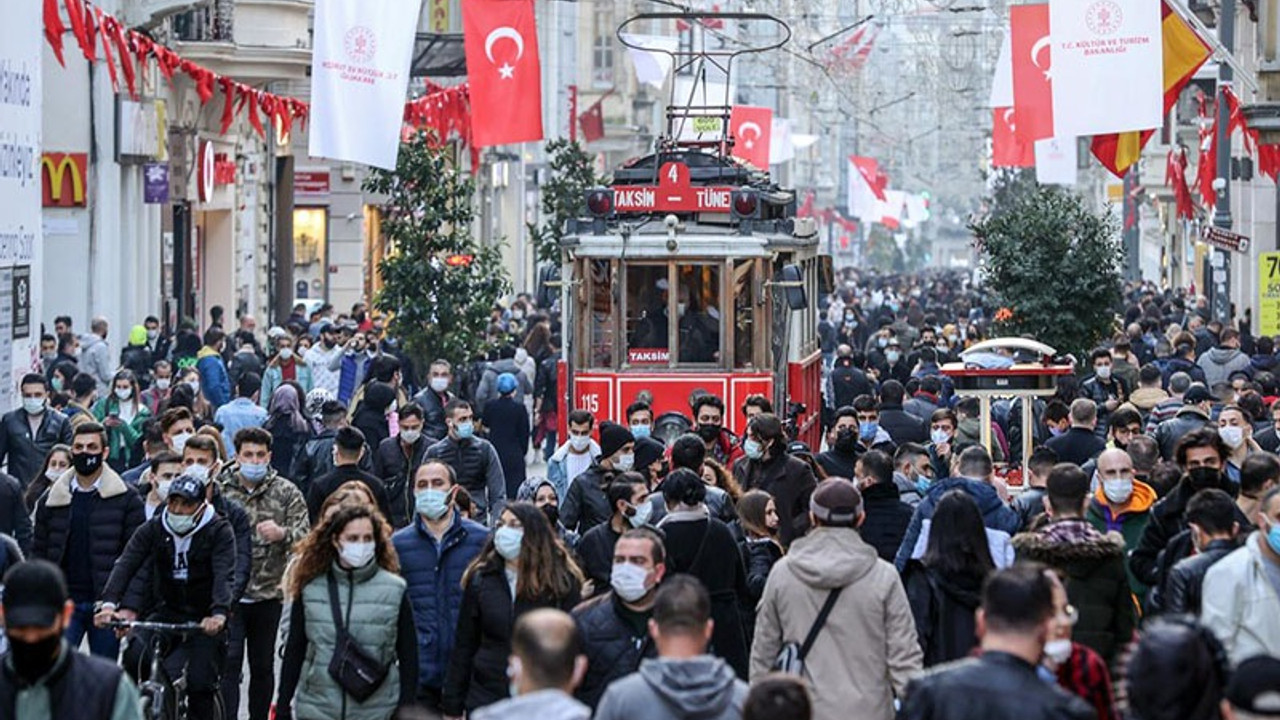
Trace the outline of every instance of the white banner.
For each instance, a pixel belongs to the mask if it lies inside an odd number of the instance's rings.
[[[7,410],[18,405],[17,385],[25,373],[39,370],[39,345],[41,312],[42,206],[41,176],[42,142],[42,57],[45,43],[40,2],[20,2],[7,5],[4,23],[0,23],[0,408]],[[74,40],[68,32],[64,52],[68,58],[73,54]],[[65,72],[50,55],[48,66],[55,72]]]
[[[673,53],[678,49],[679,39],[672,37],[623,33],[622,37],[629,43],[638,47],[627,47],[628,53],[635,68],[637,79],[640,83],[649,85],[657,90],[662,88],[674,62]]]
[[[770,165],[785,163],[795,158],[795,147],[791,130],[791,120],[787,118],[781,118],[774,116],[771,121],[771,128],[769,161]]]
[[[989,103],[990,108],[1010,107],[1014,106],[1013,85],[1013,70],[1010,32],[1006,31],[1003,37],[996,63]]]
[[[1078,144],[1076,138],[1049,138],[1034,142],[1035,165],[1037,181],[1042,184],[1051,184],[1073,186],[1077,183]]]
[[[1050,13],[1054,130],[1057,137],[1086,136],[1155,128],[1163,124],[1163,68],[1160,0],[1050,0]]]
[[[879,201],[873,189],[860,172],[856,163],[849,161],[848,166],[847,206],[850,215],[855,218],[868,221],[878,221],[880,217],[877,213]]]
[[[397,157],[412,54],[420,6],[419,0],[380,0],[374,9],[366,0],[316,0],[311,91],[311,114],[308,122],[310,155],[360,163],[393,170]]]

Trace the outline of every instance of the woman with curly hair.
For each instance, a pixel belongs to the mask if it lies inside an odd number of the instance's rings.
[[[736,504],[743,494],[742,490],[733,476],[725,466],[709,456],[704,461],[701,476],[705,484],[712,487],[716,487],[726,492],[729,496],[732,503]]]
[[[539,608],[557,608],[567,612],[579,602],[583,575],[553,531],[545,514],[532,503],[516,502],[504,507],[495,531],[488,538],[484,547],[462,576],[463,598],[460,610],[455,644],[442,690],[441,710],[446,718],[457,718],[508,697],[509,682],[506,671],[511,650],[511,634],[515,621],[526,612]]]
[[[404,580],[398,576],[399,562],[390,540],[390,527],[376,509],[357,503],[340,504],[330,518],[313,529],[296,547],[297,560],[286,579],[286,592],[292,603],[289,618],[289,633],[281,669],[276,719],[324,720],[331,717],[347,720],[388,720],[397,711],[414,707],[418,673],[416,632]],[[385,671],[371,694],[360,701],[329,672],[342,635]]]

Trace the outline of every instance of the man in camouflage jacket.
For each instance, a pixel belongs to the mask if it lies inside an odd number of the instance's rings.
[[[240,678],[244,655],[248,653],[250,676],[248,699],[250,720],[267,720],[271,700],[274,693],[274,650],[282,609],[282,582],[293,546],[307,535],[309,528],[308,511],[304,495],[293,482],[277,473],[271,466],[271,434],[260,428],[246,428],[237,432],[235,439],[236,463],[229,465],[218,477],[224,494],[240,503],[249,514],[252,528],[252,566],[248,584],[231,618],[228,656],[222,682],[227,717],[238,717]]]

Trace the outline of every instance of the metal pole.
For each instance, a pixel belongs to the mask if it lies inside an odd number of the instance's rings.
[[[1232,85],[1234,73],[1231,63],[1220,61],[1217,94],[1216,160],[1217,164],[1215,183],[1222,186],[1217,190],[1213,226],[1230,230],[1233,223],[1230,204],[1231,138],[1229,130],[1230,120],[1224,90]],[[1212,316],[1225,325],[1230,322],[1230,277],[1231,263],[1227,251],[1214,248],[1211,256],[1210,285],[1210,304]],[[1233,53],[1236,0],[1222,0],[1218,27],[1220,43],[1228,54]]]
[[[1123,186],[1124,198],[1122,206],[1123,210],[1123,226],[1122,233],[1125,261],[1125,279],[1131,281],[1141,280],[1140,253],[1139,209],[1135,196],[1135,191],[1139,186],[1138,165],[1134,164],[1126,173],[1123,179]]]
[[[568,86],[569,98],[569,126],[568,130],[570,142],[577,142],[578,89],[577,84]]]

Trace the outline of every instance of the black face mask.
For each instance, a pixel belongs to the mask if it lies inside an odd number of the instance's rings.
[[[559,512],[558,505],[552,504],[547,504],[542,506],[542,511],[554,529],[558,525],[559,519]]]
[[[858,438],[857,434],[850,430],[846,429],[838,432],[834,444],[835,449],[844,453],[850,453],[855,449]]]
[[[16,674],[29,683],[33,683],[49,673],[57,659],[63,633],[59,632],[33,643],[23,642],[9,635],[10,653]]]
[[[709,442],[719,438],[721,430],[721,426],[717,424],[704,424],[699,426],[697,433],[705,442]]]
[[[77,473],[81,476],[89,476],[98,471],[101,466],[103,459],[102,454],[97,454],[85,452],[73,453],[72,458],[72,464]]]
[[[1190,485],[1193,491],[1199,491],[1205,489],[1217,488],[1220,489],[1223,485],[1222,479],[1223,477],[1222,473],[1217,469],[1206,467],[1200,467],[1189,470],[1187,474]]]

